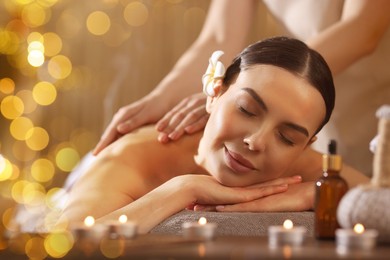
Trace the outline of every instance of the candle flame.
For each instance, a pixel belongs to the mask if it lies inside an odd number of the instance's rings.
[[[365,230],[364,226],[362,224],[358,223],[354,226],[354,231],[359,234],[362,234]]]
[[[87,216],[84,221],[85,226],[90,227],[94,225],[95,221],[95,219],[91,216]]]
[[[286,219],[283,224],[283,227],[286,229],[292,229],[293,227],[293,222],[291,220],[287,219]]]
[[[119,222],[123,224],[124,223],[126,223],[128,219],[126,215],[121,215],[119,218]]]
[[[200,225],[205,225],[207,223],[207,219],[205,217],[201,217],[198,222]]]

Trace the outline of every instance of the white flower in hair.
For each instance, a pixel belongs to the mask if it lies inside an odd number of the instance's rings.
[[[203,88],[203,92],[207,95],[213,97],[216,95],[214,88],[217,81],[223,79],[223,78],[225,74],[225,68],[223,64],[219,60],[219,59],[224,53],[225,52],[219,50],[214,52],[209,60],[209,64],[206,72],[202,77]]]

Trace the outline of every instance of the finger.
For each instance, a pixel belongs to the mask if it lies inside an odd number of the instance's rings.
[[[209,116],[209,114],[205,114],[204,116],[197,121],[185,127],[184,130],[187,134],[192,134],[197,132],[203,130],[208,120]]]
[[[175,128],[169,135],[170,140],[177,140],[183,135],[186,133],[185,128],[190,125],[195,124],[200,120],[202,120],[200,125],[203,125],[204,128],[205,123],[201,123],[205,120],[201,118],[204,118],[205,115],[208,115],[203,104],[201,106],[196,108],[190,111],[190,107],[182,112],[186,115],[185,116],[179,123]]]
[[[184,103],[184,101],[181,101],[180,103],[164,115],[162,119],[161,119],[157,122],[156,127],[157,131],[164,131],[167,126],[169,126],[169,124],[173,116],[185,106]]]
[[[219,205],[215,207],[216,211],[219,212],[255,212],[266,211],[266,209],[262,207],[260,202],[256,203],[256,205],[255,206],[253,202],[243,202],[245,203],[241,203],[229,205]]]
[[[233,204],[253,201],[262,198],[275,194],[281,193],[287,191],[288,187],[288,185],[285,184],[281,185],[269,186],[257,188],[234,188],[234,192],[232,192],[232,189],[227,189],[228,192],[224,194],[224,198],[223,199],[224,203],[229,204]],[[222,201],[220,200],[216,199],[216,201]],[[216,202],[215,204],[219,203],[220,202]],[[210,204],[210,202],[207,203]]]
[[[266,197],[275,194],[281,193],[287,191],[288,187],[288,185],[286,184],[282,184],[280,185],[276,185],[264,187],[259,188],[260,191],[256,193],[258,193],[256,197],[253,197],[246,201],[250,201],[264,197]],[[255,190],[257,190],[256,188]]]
[[[302,177],[298,175],[296,175],[296,176],[280,178],[262,183],[260,184],[256,184],[250,187],[264,187],[272,185],[290,184],[294,184],[301,183],[302,181]]]
[[[212,211],[216,211],[216,206],[214,205],[206,205],[196,204],[195,206],[194,204],[193,210],[196,211],[207,211],[211,212]]]
[[[93,151],[93,155],[97,155],[98,154],[106,147],[113,142],[120,136],[119,134],[114,127],[110,124],[106,130],[103,134],[101,138],[96,146]]]
[[[168,136],[169,135],[163,132],[159,133],[159,134],[157,138],[159,142],[165,144],[169,142],[170,140]]]

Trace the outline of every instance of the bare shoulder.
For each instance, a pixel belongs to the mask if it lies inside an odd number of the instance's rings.
[[[186,135],[177,141],[164,144],[160,143],[157,139],[158,133],[154,126],[146,126],[124,136],[106,148],[100,155],[104,158],[115,159],[131,165],[143,171],[151,172],[152,171],[167,172],[176,169],[175,172],[189,172],[193,170],[195,166],[193,158],[197,151],[198,146],[202,133],[191,135]]]

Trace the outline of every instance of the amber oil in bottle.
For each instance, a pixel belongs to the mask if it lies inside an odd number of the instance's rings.
[[[341,156],[337,154],[337,144],[335,140],[331,140],[328,147],[328,154],[323,154],[323,160],[322,164],[323,172],[322,176],[315,182],[315,201],[314,205],[315,215],[315,237],[319,239],[334,239],[336,229],[340,227],[337,221],[337,208],[341,199],[348,190],[348,183],[339,175],[342,167],[342,160]]]

